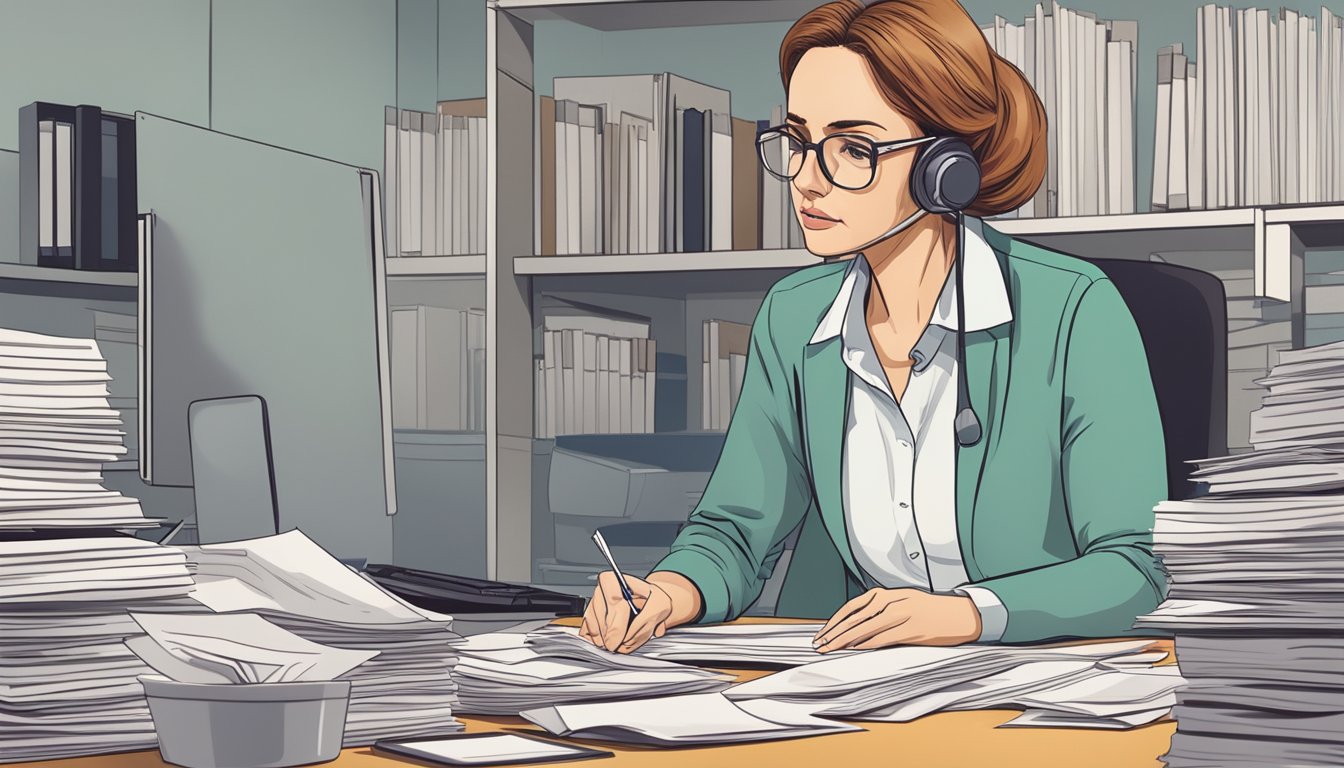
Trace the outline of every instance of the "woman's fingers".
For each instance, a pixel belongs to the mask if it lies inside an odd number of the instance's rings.
[[[639,613],[635,616],[617,649],[620,653],[628,653],[638,648],[654,636],[658,628],[663,625],[670,613],[671,601],[664,593],[659,590],[650,592],[642,605]]]
[[[599,586],[604,598],[601,647],[613,652],[621,643],[632,619],[630,607],[622,593],[614,573],[606,571],[599,576]],[[628,582],[636,581],[628,578]],[[647,590],[641,590],[647,595]]]
[[[858,626],[871,620],[890,605],[903,601],[906,597],[898,590],[877,590],[872,593],[868,602],[834,624],[831,629],[819,633],[813,645],[819,650],[833,650],[841,646],[836,644],[838,639]]]
[[[813,639],[814,647],[818,645],[820,640],[828,636],[835,627],[858,610],[862,609],[871,603],[882,590],[874,589],[848,601],[837,610]]]
[[[888,604],[874,613],[869,619],[857,624],[835,636],[826,644],[817,648],[821,653],[847,649],[856,649],[862,647],[883,647],[881,646],[863,646],[865,642],[893,631],[910,620],[909,613],[900,609],[896,604]]]

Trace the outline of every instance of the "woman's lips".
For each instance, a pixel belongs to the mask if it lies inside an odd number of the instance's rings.
[[[825,216],[825,214],[816,209],[801,209],[802,218],[801,223],[805,228],[815,230],[828,229],[836,225],[838,221]]]

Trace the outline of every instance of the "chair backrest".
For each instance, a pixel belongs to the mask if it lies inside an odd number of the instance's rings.
[[[1133,316],[1144,343],[1165,434],[1169,499],[1188,499],[1197,489],[1187,478],[1195,468],[1187,460],[1224,455],[1227,451],[1227,336],[1226,299],[1222,281],[1214,275],[1195,269],[1159,262],[1118,259],[1084,259],[1100,268],[1117,288]]]

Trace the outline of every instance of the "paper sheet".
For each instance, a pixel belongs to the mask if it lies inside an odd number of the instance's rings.
[[[377,651],[361,651],[330,647],[309,641],[279,627],[254,614],[206,614],[188,615],[132,613],[132,617],[147,634],[126,641],[131,650],[159,673],[179,682],[212,683],[274,683],[333,680],[378,655]]]

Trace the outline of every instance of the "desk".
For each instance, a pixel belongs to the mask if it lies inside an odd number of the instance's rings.
[[[1126,731],[1049,728],[995,728],[1020,713],[1004,710],[935,713],[908,723],[860,723],[867,731],[743,745],[668,749],[598,745],[616,754],[614,759],[590,762],[595,768],[653,766],[693,766],[697,768],[736,768],[806,766],[810,768],[858,768],[871,765],[890,765],[912,768],[930,766],[991,768],[1160,768],[1158,757],[1167,751],[1176,724],[1169,720]],[[4,766],[10,768],[155,768],[170,765],[161,761],[157,750]],[[415,764],[383,757],[366,748],[345,749],[332,768],[406,768]],[[462,717],[468,733],[516,729],[545,736],[542,730],[518,717]],[[741,682],[763,676],[768,672],[730,670]],[[1155,640],[1155,647],[1173,653],[1171,640]]]

